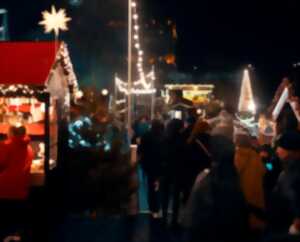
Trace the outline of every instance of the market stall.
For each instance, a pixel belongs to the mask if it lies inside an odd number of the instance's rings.
[[[212,99],[213,95],[214,85],[194,84],[169,84],[164,86],[166,90],[165,95],[165,101],[167,104],[170,117],[173,118],[185,119],[189,116],[196,116],[198,115],[205,116],[205,109],[204,107],[208,105]]]
[[[0,138],[5,139],[8,129],[10,125],[21,125],[25,126],[28,134],[31,138],[31,145],[34,151],[34,158],[31,169],[33,185],[43,185],[47,176],[56,165],[57,161],[57,147],[59,136],[58,132],[60,121],[68,117],[69,113],[69,108],[72,94],[77,92],[77,82],[69,56],[66,45],[62,42],[56,45],[52,42],[4,42],[0,44],[0,109]]]
[[[279,86],[277,90],[270,106],[267,113],[260,116],[259,123],[260,137],[261,143],[269,143],[273,137],[282,133],[287,130],[294,128],[300,127],[300,101],[299,97],[295,93],[295,88],[293,83],[289,80],[286,77]]]

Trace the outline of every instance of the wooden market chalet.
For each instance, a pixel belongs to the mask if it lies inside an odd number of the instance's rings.
[[[35,155],[31,169],[35,184],[42,185],[52,168],[56,166],[57,158],[57,148],[59,123],[63,118],[68,118],[71,99],[78,89],[78,85],[66,44],[63,42],[56,43],[52,42],[0,42],[0,139],[4,139],[10,125],[16,125],[21,124],[25,126],[28,134],[31,138],[31,146],[33,147]]]

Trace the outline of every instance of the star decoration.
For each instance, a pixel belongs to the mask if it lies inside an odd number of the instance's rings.
[[[52,31],[54,31],[55,35],[58,36],[60,30],[63,31],[64,31],[68,30],[67,23],[68,22],[72,19],[66,16],[66,14],[65,9],[60,9],[57,11],[54,6],[51,6],[51,12],[45,11],[42,12],[43,20],[39,22],[39,24],[44,26],[45,30],[45,33],[49,33]]]

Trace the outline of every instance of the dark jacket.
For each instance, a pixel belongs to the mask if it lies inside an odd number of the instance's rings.
[[[184,175],[184,180],[190,184],[192,186],[198,174],[206,168],[209,168],[211,163],[210,150],[210,135],[206,133],[204,133],[199,135],[190,143],[186,142],[186,151],[185,166],[183,167]]]
[[[151,176],[158,177],[161,175],[163,159],[163,137],[159,136],[154,133],[150,131],[148,131],[143,137],[142,135],[141,143],[138,147],[138,153],[140,158],[140,162],[142,167],[146,174]]]
[[[272,195],[272,199],[268,207],[269,219],[273,229],[278,230],[287,231],[289,227],[292,223],[294,218],[300,218],[300,161],[292,161],[287,170],[283,171],[280,176],[277,183]]]
[[[247,231],[247,223],[248,217],[247,212],[246,203],[241,190],[238,185],[237,179],[231,180],[226,178],[222,181],[216,178],[215,171],[205,170],[198,176],[189,201],[185,212],[184,223],[190,233],[191,241],[216,242],[235,242],[242,241]]]
[[[167,137],[164,141],[163,147],[164,153],[164,157],[163,170],[164,176],[173,181],[180,182],[184,179],[179,179],[177,178],[182,177],[183,173],[183,169],[185,165],[186,156],[185,153],[185,141],[182,135],[178,134],[173,136]]]

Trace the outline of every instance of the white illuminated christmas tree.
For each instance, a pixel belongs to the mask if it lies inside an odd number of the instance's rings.
[[[239,100],[239,104],[238,109],[239,113],[248,113],[254,115],[256,112],[256,106],[254,100],[251,84],[250,76],[249,75],[249,71],[246,69],[244,72],[244,74],[241,87],[241,91]]]

